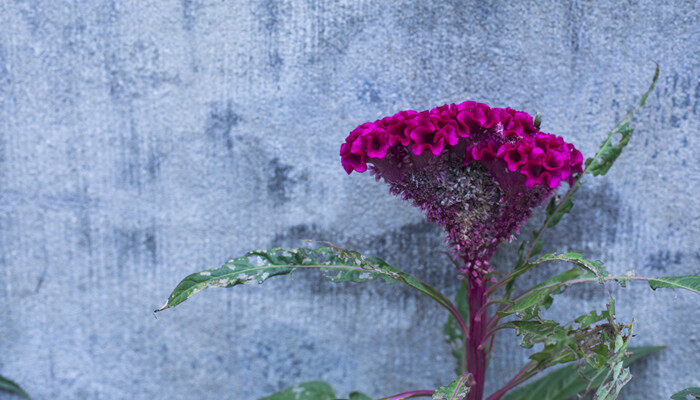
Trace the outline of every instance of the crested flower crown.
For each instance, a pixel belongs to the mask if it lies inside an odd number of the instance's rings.
[[[349,134],[340,149],[341,162],[346,172],[365,172],[368,168],[379,179],[383,179],[390,185],[390,191],[424,210],[429,221],[445,227],[448,241],[455,253],[466,262],[459,272],[479,278],[489,271],[489,261],[500,242],[509,240],[531,214],[531,209],[541,204],[564,181],[572,184],[575,175],[582,172],[583,157],[575,147],[558,136],[542,132],[529,114],[509,108],[492,108],[485,104],[470,101],[459,104],[450,104],[419,112],[409,110],[372,122],[361,124]]]

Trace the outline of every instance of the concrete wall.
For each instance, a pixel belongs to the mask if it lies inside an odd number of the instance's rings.
[[[387,188],[366,175],[345,176],[337,155],[339,144],[356,124],[407,108],[418,109],[470,99],[543,113],[543,130],[561,134],[590,156],[605,133],[648,86],[656,59],[662,67],[658,87],[636,121],[637,133],[609,176],[588,180],[577,195],[575,212],[547,235],[549,249],[576,250],[604,261],[615,274],[634,269],[644,275],[687,274],[699,271],[698,135],[700,86],[698,11],[696,2],[561,2],[365,1],[33,1],[0,1],[0,372],[17,380],[37,399],[252,399],[296,382],[321,378],[333,384],[341,395],[356,389],[377,397],[409,389],[431,388],[450,380],[454,365],[440,334],[445,314],[429,300],[401,287],[381,283],[334,285],[309,272],[272,280],[261,286],[208,291],[155,319],[152,314],[183,276],[254,248],[302,245],[301,239],[323,239],[380,256],[452,294],[457,286],[437,229],[425,223],[420,213],[387,193]],[[632,369],[636,378],[624,392],[623,399],[665,399],[675,389],[699,384],[698,301],[692,294],[650,290],[641,284],[615,292],[622,320],[636,319],[636,344],[666,344],[670,348]],[[513,375],[528,355],[508,332],[496,344],[487,386],[493,389]],[[604,303],[601,290],[593,286],[569,291],[557,299],[550,315],[562,318]],[[495,264],[510,269],[517,242],[499,250]],[[554,271],[543,269],[529,279],[530,283]]]

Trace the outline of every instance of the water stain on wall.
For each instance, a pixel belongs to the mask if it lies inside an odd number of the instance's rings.
[[[196,22],[198,8],[202,6],[195,0],[181,0],[182,14],[183,22],[183,26],[186,31],[192,31],[193,28]]]
[[[377,104],[381,103],[381,98],[378,90],[375,85],[366,80],[358,94],[358,99],[366,101],[371,104]]]
[[[234,111],[232,100],[224,102],[213,102],[209,104],[210,109],[205,128],[205,134],[217,145],[226,148],[229,153],[233,150],[234,142],[232,135],[232,130],[241,122],[242,118]]]
[[[645,264],[645,268],[649,269],[655,273],[665,273],[673,271],[676,267],[680,267],[688,261],[689,256],[680,251],[673,251],[666,249],[668,250],[661,250],[647,256],[647,260]],[[698,263],[698,254],[696,254],[692,262]]]
[[[10,87],[12,81],[12,77],[8,68],[7,69],[8,63],[5,47],[0,44],[0,113],[5,109],[5,105],[8,100]]]
[[[138,268],[139,271],[152,270],[158,265],[158,249],[157,232],[155,226],[151,225],[144,228],[136,228],[132,229],[120,228],[114,228],[112,236],[115,252],[116,269],[119,276],[129,275],[132,272],[125,269]]]
[[[280,53],[280,41],[282,25],[282,18],[289,14],[289,10],[282,11],[283,3],[277,0],[264,0],[254,9],[254,14],[261,29],[261,34],[264,39],[265,57],[265,72],[270,75],[274,81],[280,81],[281,69],[284,65],[284,61]]]
[[[621,199],[616,190],[609,181],[604,181],[597,186],[583,186],[578,190],[573,198],[574,207],[570,213],[564,216],[556,227],[548,229],[545,235],[546,249],[559,249],[566,248],[589,255],[593,257],[600,254],[603,247],[615,241],[619,223]]]
[[[268,173],[267,190],[268,194],[274,205],[280,205],[289,201],[290,199],[292,186],[297,183],[297,179],[291,176],[293,168],[291,165],[281,163],[279,159],[276,157],[270,161],[267,169]]]

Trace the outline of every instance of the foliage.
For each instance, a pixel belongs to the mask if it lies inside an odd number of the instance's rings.
[[[11,380],[0,375],[0,391],[5,391],[28,399],[30,398],[27,392],[26,392],[16,383]]]
[[[700,398],[700,387],[689,387],[671,396],[671,400],[691,400]]]
[[[471,374],[465,373],[449,384],[445,386],[437,388],[432,395],[432,400],[464,400],[469,392],[471,387],[474,383]]]
[[[469,292],[470,279],[461,282],[455,301],[451,302],[437,289],[375,257],[369,257],[333,245],[314,249],[309,248],[257,250],[230,260],[217,269],[211,269],[189,275],[178,284],[160,311],[176,306],[203,289],[210,287],[231,287],[248,283],[261,283],[274,276],[288,275],[297,270],[316,269],[332,282],[365,282],[381,279],[389,283],[402,283],[426,295],[449,311],[449,317],[443,328],[444,335],[458,364],[456,371],[457,378],[448,385],[429,390],[415,390],[383,398],[389,400],[397,400],[418,397],[431,397],[435,400],[481,400],[483,389],[483,368],[472,374],[472,361],[486,363],[496,334],[503,330],[513,330],[520,338],[522,347],[534,350],[521,370],[500,389],[489,396],[486,400],[564,400],[592,392],[594,400],[614,400],[632,378],[629,367],[632,362],[660,350],[659,346],[629,347],[634,324],[617,322],[615,304],[607,285],[613,283],[623,286],[635,281],[646,281],[653,290],[661,288],[681,289],[700,294],[700,276],[640,277],[631,272],[620,276],[611,275],[600,261],[590,260],[576,252],[541,254],[544,248],[543,235],[546,230],[559,224],[574,207],[573,195],[584,182],[584,175],[601,176],[607,173],[629,143],[633,132],[630,119],[644,103],[656,84],[658,73],[658,64],[651,84],[638,103],[606,136],[595,155],[585,161],[585,168],[573,178],[568,191],[551,199],[546,207],[543,224],[519,247],[517,260],[511,272],[504,276],[486,275],[478,291]],[[569,286],[586,283],[600,285],[608,300],[604,309],[589,311],[563,322],[544,318],[542,314]],[[322,382],[309,382],[289,388],[260,400],[323,400],[337,398],[332,387]],[[514,281],[544,263],[566,263],[570,267],[516,294]],[[519,386],[544,370],[560,364],[566,365],[525,386]],[[698,395],[699,388],[690,388],[673,395],[674,400]],[[358,392],[351,392],[348,400],[369,400],[368,396]],[[539,128],[541,118],[538,113],[533,123]],[[490,309],[496,312],[489,316]]]
[[[455,311],[454,305],[440,292],[416,278],[389,265],[379,258],[363,256],[356,252],[332,246],[315,249],[300,248],[288,250],[280,248],[252,251],[241,257],[232,259],[217,269],[211,269],[189,275],[179,283],[169,297],[165,305],[155,311],[161,311],[179,304],[200,291],[209,287],[230,287],[255,282],[260,284],[271,277],[290,274],[297,269],[317,269],[324,273],[324,277],[333,282],[367,282],[382,277],[387,283],[401,282],[428,296],[450,311]]]
[[[359,392],[351,392],[349,395],[349,399],[347,400],[371,400],[370,397],[367,396]]]
[[[556,370],[537,380],[519,388],[505,395],[501,400],[566,400],[586,391],[596,389],[603,383],[605,377],[601,371],[586,363],[573,362]],[[661,346],[628,347],[630,355],[624,362],[624,366],[628,366],[638,360],[663,349]]]
[[[326,383],[318,381],[313,381],[292,386],[282,391],[260,399],[258,400],[335,400],[336,396],[335,392],[331,386]]]
[[[572,196],[582,184],[583,175],[590,173],[594,176],[605,175],[620,155],[622,151],[629,142],[634,129],[630,124],[632,118],[639,108],[644,105],[648,96],[655,87],[659,74],[659,67],[657,63],[651,84],[640,100],[614,128],[609,132],[594,156],[586,160],[584,172],[577,176],[567,192],[562,197],[552,197],[545,210],[545,219],[543,225],[532,234],[533,239],[528,242],[523,242],[518,253],[518,260],[516,264],[516,269],[528,262],[531,257],[540,253],[543,247],[542,236],[545,230],[558,224],[564,215],[569,213],[573,208]],[[511,281],[506,288],[506,298],[512,288],[513,282]],[[622,137],[615,143],[617,135]]]

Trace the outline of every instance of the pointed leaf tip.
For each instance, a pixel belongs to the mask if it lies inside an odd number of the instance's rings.
[[[700,398],[700,387],[690,387],[683,390],[672,395],[671,398],[673,400],[694,400]]]
[[[700,293],[700,276],[692,275],[688,275],[684,276],[661,277],[649,279],[648,283],[652,289],[663,288],[685,289],[696,293]]]
[[[333,282],[366,282],[380,278],[388,283],[401,282],[425,294],[449,310],[455,309],[450,301],[440,292],[416,278],[393,267],[377,257],[366,257],[356,252],[332,246],[315,249],[302,248],[292,249],[275,248],[267,250],[259,250],[250,252],[241,257],[232,259],[217,269],[211,269],[191,274],[183,279],[172,292],[165,305],[155,310],[157,312],[177,306],[198,292],[210,287],[231,287],[243,284],[261,283],[274,276],[287,275],[298,269],[316,269],[324,273],[324,277]]]
[[[18,384],[11,380],[0,375],[0,391],[3,391],[11,393],[27,399],[31,399],[27,392],[22,389]]]

